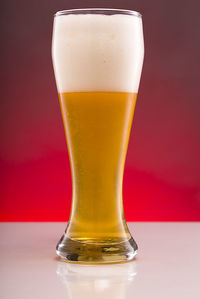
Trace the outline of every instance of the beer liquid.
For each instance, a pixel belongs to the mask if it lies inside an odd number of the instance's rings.
[[[68,92],[59,94],[60,103],[71,165],[73,191],[71,213],[70,218],[66,232],[68,238],[72,240],[94,244],[118,243],[127,240],[131,237],[124,219],[122,197],[122,183],[124,166],[128,143],[134,111],[137,95],[136,93],[120,92]]]

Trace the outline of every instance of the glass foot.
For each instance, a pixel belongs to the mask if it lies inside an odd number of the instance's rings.
[[[138,246],[132,237],[128,240],[116,243],[102,243],[88,242],[73,240],[69,238],[64,235],[59,242],[56,248],[56,252],[58,256],[65,260],[69,262],[82,263],[90,263],[94,264],[103,263],[118,263],[132,260],[137,253]]]

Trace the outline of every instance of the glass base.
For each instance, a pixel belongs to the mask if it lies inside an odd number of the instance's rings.
[[[66,261],[70,262],[92,264],[105,263],[117,263],[129,261],[133,259],[137,253],[138,246],[132,237],[128,240],[122,242],[116,243],[96,243],[73,240],[69,238],[64,235],[59,242],[56,248],[57,255]]]

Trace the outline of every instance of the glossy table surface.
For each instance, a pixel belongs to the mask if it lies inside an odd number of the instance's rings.
[[[200,299],[200,223],[144,223],[129,223],[129,228],[139,247],[138,254],[134,261],[122,264],[106,265],[83,265],[69,264],[61,261],[56,257],[55,250],[56,243],[64,231],[66,223],[0,223],[0,291],[2,299],[25,299],[45,299],[100,299],[170,299]]]

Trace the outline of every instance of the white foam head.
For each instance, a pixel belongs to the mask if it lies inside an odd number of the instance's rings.
[[[55,17],[54,22],[52,52],[53,61],[57,87],[59,92],[96,91],[129,92],[137,92],[139,85],[143,61],[144,51],[142,20],[140,16],[119,14],[111,15],[89,14],[69,14],[67,15],[59,15]]]

